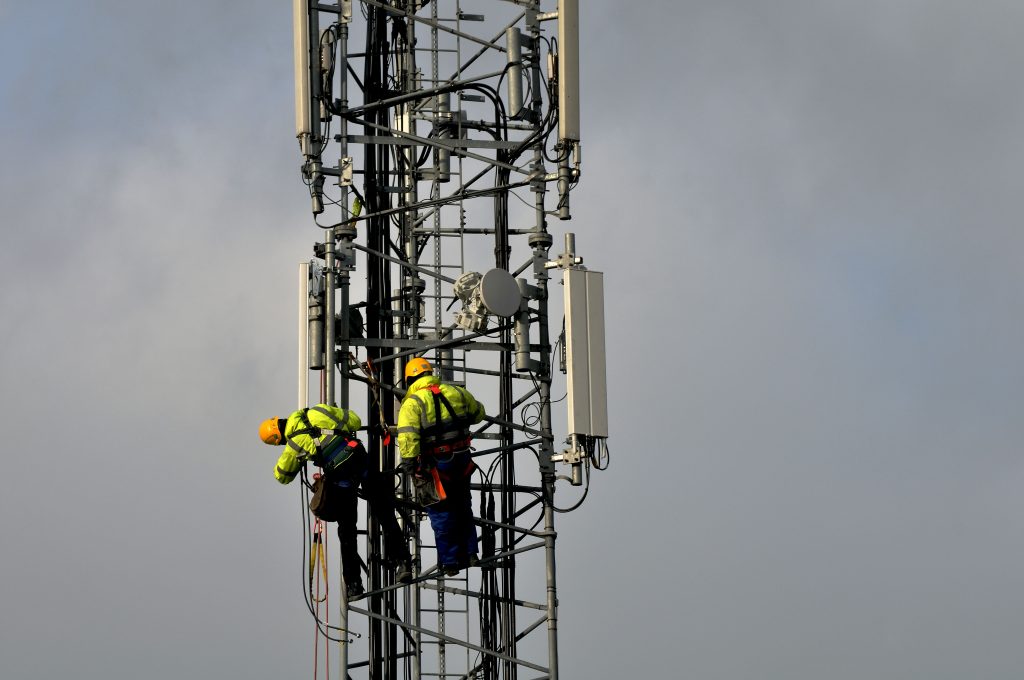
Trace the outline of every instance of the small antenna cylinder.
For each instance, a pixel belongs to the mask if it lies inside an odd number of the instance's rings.
[[[508,113],[513,118],[519,118],[521,114],[523,105],[521,31],[516,27],[509,27],[506,31],[507,58],[509,65],[507,72],[508,100]]]
[[[448,348],[441,348],[439,352],[440,365],[439,376],[443,382],[452,382],[455,378],[453,369],[454,363],[454,353],[452,349]]]
[[[452,139],[453,119],[451,113],[451,96],[448,92],[437,95],[436,99],[437,105],[437,119],[435,123],[439,129],[438,139]],[[436,179],[441,182],[450,182],[451,174],[450,151],[446,149],[435,148],[435,157],[437,165],[437,172]]]

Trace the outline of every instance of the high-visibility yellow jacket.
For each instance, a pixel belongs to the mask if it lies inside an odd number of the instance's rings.
[[[332,443],[336,445],[340,443],[334,434],[322,434],[319,430],[339,430],[353,433],[361,427],[361,420],[355,412],[326,404],[319,404],[308,409],[301,409],[292,413],[287,420],[284,434],[286,439],[285,451],[279,457],[274,473],[275,479],[283,484],[288,484],[293,480],[301,468],[304,461],[312,459],[316,462],[321,453],[331,449]]]
[[[429,452],[433,447],[454,444],[469,439],[469,426],[480,422],[486,414],[484,408],[466,388],[441,383],[438,378],[428,374],[414,382],[410,388],[400,408],[397,426],[399,448],[403,459],[414,459],[422,452]],[[451,410],[445,405],[445,401],[450,404]]]

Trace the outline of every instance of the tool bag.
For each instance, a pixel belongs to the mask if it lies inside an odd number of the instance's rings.
[[[415,499],[418,504],[425,507],[441,502],[447,498],[440,476],[435,466],[425,466],[421,465],[416,474],[412,476]]]
[[[328,522],[338,521],[340,517],[340,510],[337,496],[340,492],[339,487],[327,480],[327,475],[320,475],[315,478],[312,487],[312,494],[309,504],[309,509],[318,519]]]
[[[334,446],[329,446],[322,452],[317,462],[324,469],[324,473],[316,478],[312,486],[312,496],[309,503],[309,509],[315,516],[323,521],[332,522],[338,521],[341,515],[340,496],[342,492],[337,483],[342,478],[352,484],[359,484],[355,479],[348,479],[341,464],[351,459],[365,459],[366,453],[364,446],[358,439],[340,433],[335,435]]]

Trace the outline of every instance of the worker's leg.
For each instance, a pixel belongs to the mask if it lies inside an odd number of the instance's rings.
[[[470,476],[450,482],[449,501],[452,505],[451,512],[455,521],[457,541],[457,554],[456,559],[459,566],[468,566],[469,558],[478,554],[478,538],[475,524],[473,520],[472,497],[470,486]]]
[[[473,521],[472,500],[470,485],[472,473],[475,467],[468,452],[461,452],[454,455],[449,460],[438,462],[438,469],[442,476],[448,497],[447,501],[452,523],[451,534],[451,541],[454,545],[454,553],[455,564],[461,567],[468,566],[469,558],[478,554],[478,539],[475,525]]]
[[[407,545],[395,516],[394,487],[391,482],[394,478],[392,474],[370,472],[362,484],[370,511],[380,526],[384,536],[386,558],[391,562],[408,561],[410,557]]]
[[[357,546],[357,522],[358,518],[357,497],[355,487],[339,487],[337,491],[339,515],[338,526],[338,533],[341,549],[342,568],[344,581],[348,585],[361,583],[360,564]]]
[[[460,543],[451,508],[451,501],[448,499],[429,506],[426,509],[435,537],[439,566],[457,566]]]

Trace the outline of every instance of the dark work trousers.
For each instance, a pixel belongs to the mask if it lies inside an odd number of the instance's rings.
[[[385,557],[388,562],[395,563],[409,559],[408,549],[395,516],[394,487],[388,483],[392,476],[368,470],[360,479],[348,479],[338,482],[338,530],[343,566],[343,577],[346,584],[361,583],[360,564],[357,546],[358,542],[357,524],[358,520],[357,485],[361,485],[368,504],[369,513],[378,523],[383,533],[385,548]]]
[[[456,454],[453,460],[441,460],[437,464],[447,499],[426,507],[427,512],[435,537],[439,566],[463,568],[468,567],[468,558],[478,553],[478,539],[473,517],[470,483],[472,466],[468,454]]]

